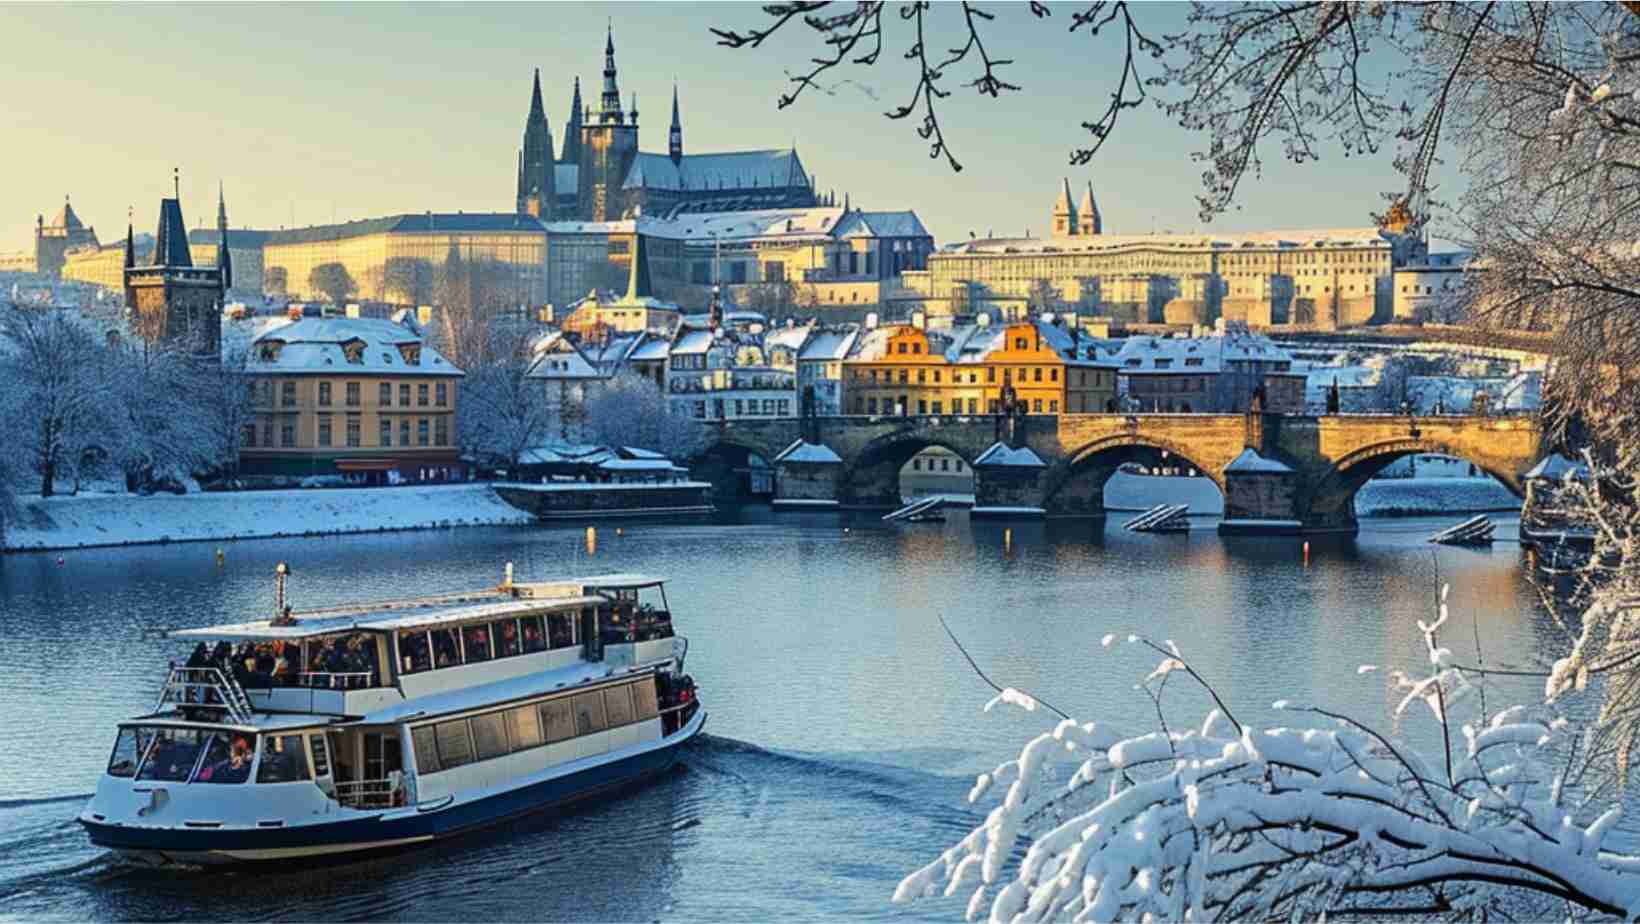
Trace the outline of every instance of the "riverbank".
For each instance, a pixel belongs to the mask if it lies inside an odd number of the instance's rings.
[[[18,517],[7,525],[0,551],[56,550],[176,542],[330,535],[453,527],[527,524],[534,518],[499,499],[487,483],[411,487],[259,491],[140,496],[128,494],[86,494],[46,498],[19,497]]]

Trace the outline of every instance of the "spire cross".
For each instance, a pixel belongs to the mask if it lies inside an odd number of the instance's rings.
[[[180,167],[173,167],[173,175],[175,198],[180,201]]]

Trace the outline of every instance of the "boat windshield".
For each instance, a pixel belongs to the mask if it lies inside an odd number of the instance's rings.
[[[120,729],[107,769],[108,775],[147,781],[172,782],[241,783],[249,780],[258,737],[255,733],[235,729],[182,728],[158,726],[127,726]]]

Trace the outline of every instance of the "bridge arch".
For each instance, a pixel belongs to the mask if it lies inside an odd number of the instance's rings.
[[[1143,433],[1122,433],[1105,437],[1084,445],[1068,455],[1064,461],[1050,469],[1045,481],[1042,506],[1050,516],[1095,516],[1104,514],[1104,492],[1107,483],[1122,465],[1132,461],[1156,467],[1168,459],[1178,459],[1212,480],[1222,496],[1225,490],[1224,477],[1219,468],[1201,461],[1207,457],[1200,451],[1165,438]]]
[[[712,483],[714,496],[721,498],[754,497],[765,496],[773,492],[772,469],[774,453],[758,441],[737,439],[732,436],[721,434],[712,434],[701,449],[690,458],[691,477]]]
[[[1468,462],[1496,480],[1517,497],[1524,497],[1524,488],[1517,472],[1498,467],[1459,446],[1435,438],[1409,435],[1405,437],[1372,443],[1355,449],[1334,461],[1325,472],[1311,482],[1303,506],[1307,509],[1306,524],[1315,527],[1347,527],[1355,524],[1354,503],[1357,492],[1373,477],[1395,461],[1410,455],[1426,454],[1447,456]]]
[[[936,447],[947,450],[962,460],[963,467],[971,479],[973,461],[984,447],[977,450],[963,441],[941,433],[937,428],[920,427],[890,433],[872,439],[850,458],[846,458],[838,477],[837,496],[845,506],[899,506],[903,495],[900,482],[901,470],[913,457],[929,448]]]

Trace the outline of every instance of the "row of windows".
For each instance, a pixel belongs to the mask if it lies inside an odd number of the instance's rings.
[[[855,369],[850,371],[850,380],[856,382],[864,381],[874,384],[878,383],[880,373],[882,384],[894,384],[897,372],[897,384],[911,384],[911,369],[872,369],[863,370]],[[1045,381],[1043,366],[1004,370],[1003,380],[1041,382]],[[942,369],[917,368],[915,372],[915,383],[926,384],[931,380],[934,384],[942,384]],[[1046,381],[1057,383],[1060,379],[1058,366],[1048,366]],[[997,366],[986,366],[986,383],[995,383],[997,379]],[[967,369],[967,384],[978,384],[978,371]],[[955,384],[963,384],[964,369],[952,373],[951,381]]]
[[[397,638],[401,673],[406,675],[550,650],[574,647],[577,643],[576,612],[565,612],[503,619],[454,627],[402,630]]]
[[[636,681],[459,719],[412,728],[412,739],[418,773],[433,773],[656,718],[659,712],[655,681],[652,676]]]
[[[953,459],[942,457],[937,460],[933,458],[927,459],[927,466],[926,470],[931,472],[936,471],[936,460],[938,464],[937,471],[954,471],[960,473],[964,471],[964,463],[962,459]],[[923,459],[915,456],[912,461],[914,471],[924,471]],[[954,461],[954,469],[952,464]]]
[[[448,383],[438,383],[433,386],[423,383],[415,386],[416,406],[429,406],[431,397],[432,406],[449,407]],[[272,404],[272,380],[247,382],[247,398],[254,403]],[[279,381],[279,404],[286,406],[297,405],[297,384],[295,380]],[[362,384],[358,382],[345,382],[345,404],[353,408],[361,405]],[[320,380],[317,390],[317,405],[330,407],[333,403],[333,382]],[[393,406],[393,384],[385,382],[378,384],[378,405]],[[398,406],[411,407],[411,384],[401,382],[398,386]]]
[[[260,424],[245,424],[241,438],[243,447],[298,448],[296,419],[292,414],[279,417],[276,443],[275,436],[275,418],[266,415],[260,419]],[[402,417],[398,419],[398,447],[450,446],[449,417],[416,418],[413,438],[411,418]],[[359,449],[362,445],[362,424],[360,415],[349,413],[345,422],[345,447]],[[321,447],[336,446],[332,414],[320,414],[317,423],[317,445]],[[393,447],[393,418],[384,416],[379,419],[378,446]]]
[[[885,397],[880,401],[875,397],[855,397],[853,413],[873,415],[879,414],[905,416],[911,414],[912,402],[907,396]],[[915,403],[915,414],[940,416],[946,413],[946,403],[942,400],[919,399]],[[978,415],[979,399],[968,398],[965,405],[963,399],[953,399],[950,403],[950,413]],[[1056,399],[1035,398],[1030,404],[1031,412],[1057,414],[1060,402]],[[1000,399],[988,399],[986,414],[1000,414]]]

